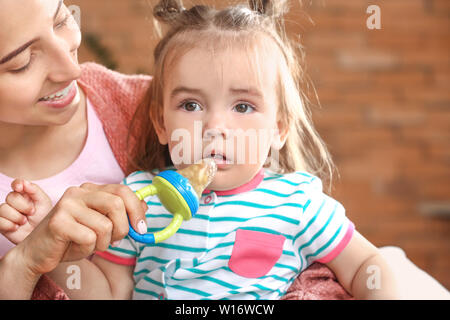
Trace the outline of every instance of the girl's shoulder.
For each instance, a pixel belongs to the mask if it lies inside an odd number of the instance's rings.
[[[156,177],[161,171],[157,169],[154,169],[150,171],[136,171],[127,176],[122,182],[122,184],[129,186],[133,191],[137,191],[137,190],[150,184],[152,184],[154,177]],[[167,170],[174,170],[173,166],[168,168],[165,169]]]
[[[320,178],[312,174],[303,171],[299,171],[287,173],[277,173],[273,171],[266,169],[264,173],[264,177],[263,181],[267,184],[273,184],[273,186],[277,188],[284,187],[296,188],[309,189],[314,189],[322,191],[322,182]]]
[[[153,178],[158,174],[154,172],[142,171],[135,171],[126,177],[121,183],[127,186],[134,191],[136,191],[150,184],[152,184],[153,180]]]

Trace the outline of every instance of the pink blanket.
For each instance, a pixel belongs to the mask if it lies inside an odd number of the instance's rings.
[[[283,300],[348,300],[353,299],[338,282],[334,274],[329,268],[322,264],[318,263],[315,263],[299,275],[282,299]],[[44,275],[43,275],[35,288],[32,296],[32,300],[67,300],[69,299],[62,289],[57,286],[51,279]]]

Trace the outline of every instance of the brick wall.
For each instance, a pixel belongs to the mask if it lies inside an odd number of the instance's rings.
[[[295,0],[289,17],[288,31],[301,36],[307,55],[308,71],[316,87],[321,106],[313,111],[316,126],[331,150],[340,172],[340,179],[336,182],[333,196],[343,203],[359,231],[377,246],[396,245],[404,249],[412,261],[450,288],[450,123],[450,62],[449,58],[450,36],[450,0],[386,0],[382,1],[342,0],[303,0],[303,11]],[[84,43],[80,51],[80,61],[94,60],[111,66],[124,73],[151,73],[151,51],[156,40],[151,21],[151,0],[76,0],[67,2],[81,6]],[[381,8],[381,30],[369,30],[366,25],[367,7],[374,4]],[[224,1],[201,1],[218,3],[223,7]],[[448,214],[439,216],[429,215],[437,212]],[[194,1],[185,1],[186,7]],[[315,24],[308,22],[307,14]]]

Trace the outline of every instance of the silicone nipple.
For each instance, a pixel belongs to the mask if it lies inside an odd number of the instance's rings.
[[[197,194],[200,199],[203,192],[206,188],[212,181],[217,171],[217,165],[213,159],[204,159],[199,162],[176,172],[188,179]]]

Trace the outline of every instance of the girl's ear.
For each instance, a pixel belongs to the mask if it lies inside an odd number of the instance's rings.
[[[162,115],[159,115],[155,117],[154,118],[150,112],[149,114],[150,120],[152,123],[158,137],[159,143],[162,145],[167,145],[168,143],[167,132],[164,125],[164,120]]]
[[[274,136],[272,143],[272,148],[279,150],[283,148],[283,147],[286,142],[288,135],[288,128],[281,120],[277,122],[277,131]]]

